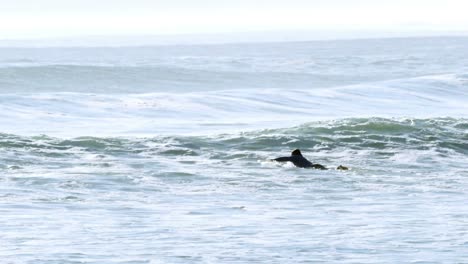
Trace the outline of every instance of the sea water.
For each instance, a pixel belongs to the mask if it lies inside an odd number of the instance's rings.
[[[150,46],[141,47],[0,48],[0,263],[341,263],[468,263],[468,38],[447,37],[242,44]],[[310,161],[328,166],[327,171],[304,169],[268,160],[287,155],[297,147]],[[350,167],[348,171],[334,170],[339,165]]]

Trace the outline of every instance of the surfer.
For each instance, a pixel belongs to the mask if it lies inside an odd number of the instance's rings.
[[[281,157],[274,159],[273,160],[273,161],[282,162],[292,162],[296,167],[305,168],[312,168],[316,169],[327,170],[328,169],[324,166],[320,164],[314,164],[302,156],[301,150],[297,149],[293,151],[292,150],[291,156],[287,157]],[[344,166],[341,165],[337,167],[337,170],[348,170],[348,168]]]

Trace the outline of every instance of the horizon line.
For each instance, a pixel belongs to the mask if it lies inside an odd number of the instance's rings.
[[[15,47],[111,47],[165,46],[203,45],[265,43],[300,42],[327,41],[378,39],[409,38],[461,37],[468,37],[468,31],[452,30],[454,31],[440,30],[395,31],[356,30],[358,31],[325,31],[327,30],[301,31],[261,31],[239,32],[203,33],[169,34],[137,34],[133,35],[129,34],[115,35],[85,35],[54,37],[20,38],[12,38],[0,39],[0,48]]]

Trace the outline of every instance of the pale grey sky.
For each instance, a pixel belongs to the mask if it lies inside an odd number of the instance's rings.
[[[47,38],[89,36],[198,34],[269,31],[375,31],[401,32],[434,31],[468,31],[468,1],[464,0],[288,0],[281,1],[277,0],[169,0],[165,1],[151,0],[0,0],[0,39],[31,38]]]

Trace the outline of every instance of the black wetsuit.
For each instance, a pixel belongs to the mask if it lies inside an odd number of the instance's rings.
[[[327,168],[322,165],[318,164],[314,164],[302,156],[302,155],[299,149],[295,149],[291,154],[291,156],[287,157],[280,157],[272,160],[282,162],[292,162],[296,167],[307,168],[313,168],[317,169],[326,170]]]

